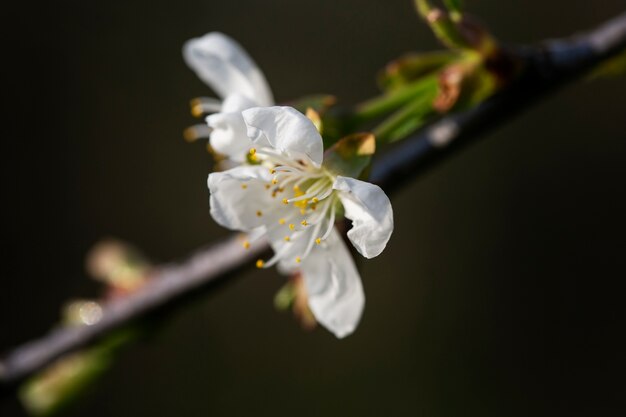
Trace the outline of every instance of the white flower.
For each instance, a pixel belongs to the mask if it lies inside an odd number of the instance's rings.
[[[358,323],[364,306],[364,295],[359,275],[352,259],[340,236],[334,229],[335,219],[342,213],[353,222],[347,236],[359,252],[367,258],[375,257],[384,249],[393,230],[393,214],[389,199],[378,186],[362,181],[342,176],[323,165],[323,147],[322,138],[311,121],[293,108],[285,107],[250,108],[242,112],[253,147],[248,150],[259,165],[243,165],[224,172],[210,173],[208,180],[212,216],[221,225],[227,228],[249,232],[251,237],[267,236],[275,254],[267,261],[258,260],[257,267],[267,267],[278,264],[281,269],[289,271],[300,269],[304,277],[309,298],[309,305],[317,320],[339,338],[351,333]]]
[[[194,38],[186,42],[183,48],[183,56],[188,66],[195,71],[198,77],[214,90],[223,101],[215,100],[205,100],[201,103],[206,112],[218,112],[207,117],[207,123],[211,129],[210,138],[211,148],[237,162],[243,161],[252,143],[246,134],[246,127],[240,112],[251,107],[273,106],[274,100],[270,88],[262,72],[242,47],[236,41],[225,35],[215,31],[198,38]]]

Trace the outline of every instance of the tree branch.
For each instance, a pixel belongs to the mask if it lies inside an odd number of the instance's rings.
[[[436,162],[448,156],[454,151],[476,140],[484,133],[530,107],[534,102],[580,76],[594,66],[626,49],[626,12],[590,32],[565,39],[549,41],[538,47],[522,48],[512,51],[526,63],[522,74],[505,89],[471,110],[448,116],[431,125],[412,137],[401,142],[389,152],[375,160],[370,179],[390,193]],[[248,266],[269,247],[265,242],[256,242],[247,250],[242,250],[240,238],[233,236],[198,252],[179,264],[164,265],[154,270],[151,279],[147,285],[129,296],[112,301],[103,306],[103,317],[91,326],[57,328],[42,338],[25,344],[10,352],[0,363],[0,391],[9,393],[26,378],[47,366],[63,355],[94,343],[118,329],[157,313],[167,311],[194,295],[208,293],[219,285],[234,278],[235,273]]]

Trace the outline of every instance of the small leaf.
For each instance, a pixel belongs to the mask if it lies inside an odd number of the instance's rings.
[[[607,60],[595,67],[591,73],[588,78],[590,79],[605,78],[614,77],[626,74],[626,50],[610,59]]]
[[[420,127],[434,116],[433,102],[437,96],[438,92],[438,86],[436,78],[421,95],[415,97],[413,101],[384,120],[374,131],[379,143],[392,142],[402,139]]]
[[[296,290],[293,282],[290,280],[281,287],[274,297],[274,306],[278,311],[283,311],[289,308],[293,305],[296,295]]]
[[[444,3],[450,12],[461,13],[462,9],[462,1],[460,0],[443,0]]]
[[[119,348],[136,338],[138,334],[135,329],[126,329],[113,334],[96,346],[62,357],[43,371],[35,375],[20,387],[19,397],[25,408],[32,414],[38,416],[49,416],[56,415],[64,411],[87,392],[109,368]]]
[[[440,75],[439,93],[433,104],[434,109],[441,113],[470,108],[478,104],[495,92],[498,84],[494,75],[478,63],[472,62],[461,62],[445,69]]]
[[[361,173],[369,164],[372,156],[375,152],[376,142],[374,135],[370,133],[355,133],[341,139],[325,152],[324,159],[324,166],[328,169],[338,174],[351,177],[357,178]]]
[[[388,63],[378,78],[378,83],[384,91],[396,90],[418,79],[436,71],[458,59],[459,55],[454,51],[444,50],[435,52],[423,53],[414,53],[408,54]]]

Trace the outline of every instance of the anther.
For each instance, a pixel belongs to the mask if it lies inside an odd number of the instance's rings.
[[[300,263],[301,262],[301,258],[300,257],[296,257],[296,263]]]
[[[243,242],[243,246],[245,249],[249,249],[250,247],[250,242],[246,240],[246,241]]]
[[[273,174],[277,171],[273,168],[270,168],[269,170],[270,174]]]
[[[319,238],[315,239],[315,243],[318,245],[320,245],[322,240],[322,239],[318,237]]]
[[[311,199],[312,203],[318,203],[319,201],[319,199],[315,197]]]
[[[289,236],[285,236],[284,239],[285,242],[289,242],[290,241],[290,237]]]
[[[289,229],[293,231],[295,229],[295,225],[293,224],[289,224]]]
[[[265,184],[265,189],[268,190],[272,187],[271,186],[270,184]]]
[[[259,218],[260,217],[263,215],[262,210],[261,212],[260,210],[256,212],[256,214]]]
[[[282,218],[278,220],[278,222],[280,225],[284,225],[286,222],[286,220]]]
[[[241,184],[241,188],[243,189],[247,189],[247,184]]]
[[[261,267],[262,269],[265,263],[262,259],[258,259],[256,262],[256,267],[260,269]]]
[[[271,182],[272,182],[272,184],[276,185],[278,183],[278,179],[275,177],[274,177]]]
[[[307,226],[308,224],[309,223],[305,220],[303,220],[300,222],[302,226]]]
[[[253,156],[256,154],[256,149],[254,148],[250,148],[249,153],[252,157]]]
[[[289,202],[287,198],[283,198],[282,202],[286,205],[290,203]]]
[[[300,210],[300,214],[303,215],[307,214],[306,213],[306,209],[302,208]]]

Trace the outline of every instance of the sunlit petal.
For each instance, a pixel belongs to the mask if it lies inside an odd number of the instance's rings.
[[[248,135],[257,141],[264,139],[268,141],[272,147],[288,155],[293,159],[305,159],[311,162],[314,166],[319,167],[323,159],[323,145],[322,138],[313,123],[305,116],[291,107],[277,107],[254,108],[243,111],[244,120],[248,127]]]
[[[260,106],[269,106],[273,104],[273,97],[268,84],[263,74],[256,64],[238,43],[226,35],[216,32],[212,32],[201,37],[192,39],[186,42],[183,48],[183,55],[186,62],[204,82],[208,85],[223,99],[235,93],[245,96]]]
[[[360,320],[364,308],[365,298],[360,276],[351,255],[342,240],[337,231],[333,231],[328,238],[324,247],[312,252],[303,263],[301,269],[306,287],[309,302],[309,306],[317,321],[338,337],[342,338],[352,333],[356,328]]]
[[[352,221],[352,227],[347,234],[349,239],[360,253],[367,258],[372,258],[379,255],[384,249],[393,231],[393,213],[390,201],[382,189],[373,184],[347,177],[337,176],[333,188],[339,191],[338,195],[345,209],[345,216]]]

